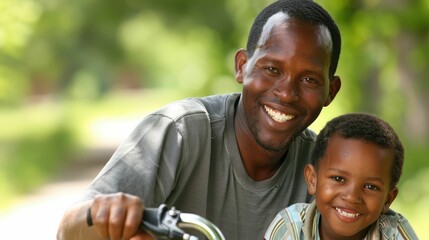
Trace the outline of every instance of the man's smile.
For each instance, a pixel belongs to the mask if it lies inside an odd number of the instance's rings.
[[[290,115],[280,112],[265,105],[264,104],[264,108],[270,117],[275,121],[281,123],[285,122],[294,118],[295,118],[295,115]]]

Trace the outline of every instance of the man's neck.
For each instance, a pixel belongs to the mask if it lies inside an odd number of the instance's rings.
[[[252,134],[250,130],[246,126],[245,120],[244,116],[238,116],[236,115],[243,114],[238,107],[234,121],[235,127],[235,133],[240,154],[244,167],[247,173],[252,179],[256,181],[260,181],[271,178],[277,171],[285,159],[285,155],[286,151],[272,151],[265,149],[257,143]]]

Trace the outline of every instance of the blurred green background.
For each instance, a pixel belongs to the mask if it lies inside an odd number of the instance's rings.
[[[245,46],[247,35],[253,19],[264,6],[273,1],[263,0],[148,0],[144,1],[134,0],[81,0],[71,1],[49,0],[0,0],[0,209],[9,207],[20,196],[35,190],[53,178],[58,171],[99,145],[102,132],[126,134],[113,123],[103,130],[94,131],[100,121],[141,117],[147,113],[175,99],[219,93],[239,91],[241,86],[234,81],[233,57],[237,49]],[[397,130],[406,148],[406,160],[398,198],[392,207],[405,215],[414,227],[420,238],[429,240],[429,234],[425,229],[425,208],[429,203],[429,163],[423,159],[429,155],[429,94],[429,66],[429,0],[344,0],[338,1],[318,0],[334,16],[343,34],[342,53],[337,73],[342,77],[342,89],[333,104],[324,110],[319,118],[311,127],[317,132],[329,118],[351,111],[363,111],[375,113],[385,119]]]

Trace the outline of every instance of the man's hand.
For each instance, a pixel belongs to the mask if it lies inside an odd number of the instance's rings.
[[[98,195],[94,200],[90,207],[90,211],[92,223],[93,226],[96,230],[101,239],[122,240],[147,240],[154,239],[151,235],[139,229],[142,219],[144,207],[140,198],[132,195],[121,193],[115,193],[113,194]]]

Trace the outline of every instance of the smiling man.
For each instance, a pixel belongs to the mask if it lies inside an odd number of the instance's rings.
[[[250,32],[246,49],[240,49],[235,56],[236,81],[243,85],[243,92],[188,99],[172,103],[145,117],[128,138],[118,149],[90,186],[81,200],[70,208],[64,215],[58,233],[58,239],[149,239],[148,234],[138,229],[144,207],[156,207],[164,203],[185,212],[194,213],[206,218],[218,226],[227,239],[262,239],[266,229],[277,212],[293,203],[310,201],[311,197],[308,193],[303,174],[305,165],[310,162],[310,156],[315,143],[316,134],[307,128],[318,116],[323,108],[331,103],[341,86],[340,78],[335,75],[340,52],[341,40],[338,28],[328,13],[319,5],[312,1],[300,0],[277,1],[265,8],[256,18]],[[93,221],[93,227],[86,226],[86,218],[89,211]]]
[[[243,91],[237,109],[237,115],[235,119],[236,133],[241,154],[246,155],[243,159],[248,168],[248,173],[255,179],[259,179],[259,176],[252,176],[253,172],[262,175],[262,179],[273,175],[281,163],[290,143],[300,134],[316,119],[323,107],[329,105],[340,88],[341,83],[339,77],[333,75],[330,71],[333,45],[328,28],[324,25],[318,25],[308,19],[301,19],[284,12],[279,12],[269,18],[262,30],[261,36],[253,52],[241,50],[236,54],[236,78],[238,82],[243,84]]]

